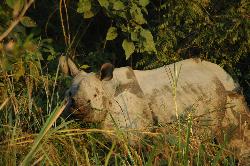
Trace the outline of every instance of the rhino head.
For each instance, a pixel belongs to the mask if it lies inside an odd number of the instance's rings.
[[[111,103],[105,90],[104,90],[106,82],[112,79],[113,73],[114,68],[112,64],[108,63],[103,64],[99,73],[89,73],[82,71],[80,71],[72,61],[71,59],[61,55],[60,60],[60,67],[62,71],[66,75],[70,73],[74,78],[72,84],[70,88],[66,93],[69,103],[67,107],[67,111],[71,113],[76,117],[86,122],[100,122],[104,120],[107,114],[107,108]]]
[[[147,130],[147,127],[154,123],[155,119],[151,117],[153,113],[149,107],[148,102],[136,78],[134,71],[129,67],[118,68],[114,70],[114,66],[110,63],[106,63],[101,66],[100,72],[96,73],[87,73],[78,69],[71,59],[62,56],[60,59],[61,70],[66,74],[71,74],[74,78],[71,87],[66,93],[69,103],[65,111],[75,116],[73,117],[86,122],[101,122],[103,128],[110,129],[114,129],[115,126],[119,126],[120,128],[141,129]]]

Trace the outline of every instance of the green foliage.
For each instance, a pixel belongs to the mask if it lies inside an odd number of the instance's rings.
[[[114,40],[117,36],[118,35],[117,32],[117,28],[115,27],[110,27],[108,30],[106,38],[106,40]]]
[[[127,59],[131,56],[135,49],[135,47],[133,43],[134,42],[129,41],[126,39],[125,39],[122,44],[122,46],[125,52],[126,58]]]
[[[155,46],[152,34],[151,33],[149,30],[142,29],[140,33],[140,37],[141,36],[143,40],[142,42],[144,50],[150,53],[152,52],[156,52]]]
[[[124,6],[123,2],[119,1],[115,1],[113,4],[113,9],[115,10],[119,10],[117,11],[121,10],[124,10],[125,8],[125,4]]]
[[[132,20],[136,23],[140,25],[147,23],[145,19],[144,18],[143,14],[141,10],[136,4],[132,4],[131,8],[130,9],[130,14],[132,18]]]
[[[58,55],[51,45],[52,41],[51,39],[43,39],[40,37],[39,30],[35,21],[27,16],[21,18],[20,22],[8,35],[0,45],[0,82],[3,86],[0,86],[0,103],[8,100],[13,101],[7,103],[8,112],[5,114],[0,114],[0,123],[5,124],[9,122],[9,120],[2,117],[9,116],[13,116],[13,123],[20,123],[16,118],[18,117],[22,119],[22,125],[25,130],[32,130],[26,127],[31,123],[33,123],[32,129],[35,130],[39,129],[39,124],[43,119],[38,117],[46,112],[41,112],[41,109],[47,109],[46,106],[48,106],[47,100],[49,97],[48,93],[51,87],[49,80],[54,74],[43,76],[44,68],[43,66],[44,58],[48,57],[50,61]],[[0,34],[2,34],[9,26],[13,17],[17,17],[13,13],[17,9],[11,6],[11,0],[5,5],[1,5],[0,12],[1,17],[0,20],[3,25],[0,29]],[[20,5],[20,1],[14,1],[18,3],[13,6]],[[45,89],[46,93],[43,93]]]
[[[246,12],[247,5],[246,1],[234,2],[223,2],[219,3],[207,0],[209,1],[169,1],[158,7],[159,13],[157,17],[157,23],[154,21],[148,22],[149,26],[153,27],[154,35],[157,36],[156,45],[158,52],[157,56],[153,58],[160,63],[157,64],[161,65],[187,57],[200,57],[200,58],[212,61],[223,66],[233,67],[242,59],[248,55],[249,47],[249,33],[245,30],[249,29],[249,19],[246,18],[247,13]],[[223,6],[228,6],[223,10]]]
[[[78,9],[76,10],[80,13],[88,13],[91,11],[97,11],[92,17],[98,13],[98,11],[102,10],[106,16],[110,18],[114,23],[107,32],[106,37],[107,40],[112,40],[116,39],[118,33],[120,37],[116,40],[123,40],[122,47],[124,50],[127,59],[135,52],[141,53],[145,52],[152,53],[156,52],[152,35],[150,30],[144,28],[143,25],[147,24],[145,17],[147,13],[146,7],[150,2],[146,0],[140,0],[139,2],[135,0],[128,2],[118,0],[110,1],[102,0],[98,0],[99,4],[95,4],[95,1],[91,0],[84,1],[80,0],[78,4]],[[123,42],[130,41],[128,48]],[[129,51],[124,49],[129,48]],[[95,5],[90,6],[94,3]],[[86,19],[85,15],[84,16]]]
[[[98,1],[100,5],[101,6],[107,9],[109,6],[109,0],[98,0]]]
[[[82,13],[84,13],[84,18],[90,18],[94,16],[94,14],[91,10],[91,5],[92,7],[91,2],[91,0],[80,0],[78,4],[77,12]]]
[[[140,6],[145,7],[149,4],[150,1],[148,0],[139,0],[139,2]]]

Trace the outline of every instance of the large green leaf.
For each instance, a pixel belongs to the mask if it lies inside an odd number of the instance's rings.
[[[139,41],[138,34],[137,32],[132,32],[130,33],[131,37],[131,40],[134,41]]]
[[[117,36],[118,35],[117,32],[117,28],[115,27],[110,27],[108,30],[106,38],[106,40],[114,40]]]
[[[78,2],[78,6],[77,11],[79,13],[83,13],[84,18],[87,18],[85,19],[93,17],[95,15],[93,11],[91,10],[92,6],[91,4],[91,0],[81,0]]]
[[[145,7],[149,4],[149,0],[139,0],[139,2],[140,6]]]
[[[144,38],[145,40],[143,42],[144,50],[148,52],[155,52],[156,50],[155,45],[152,34],[149,30],[143,29],[142,29],[140,33],[140,36]]]
[[[114,2],[114,7],[113,5],[114,10],[123,10],[125,7],[123,3],[124,2],[119,1],[115,1],[117,2]]]
[[[90,12],[91,8],[91,1],[89,0],[80,0],[78,3],[78,5],[77,12],[80,13]]]
[[[89,11],[84,12],[84,18],[87,18],[85,19],[93,17],[95,15],[91,10]]]
[[[130,10],[131,17],[132,17],[135,22],[141,25],[142,24],[143,24],[147,23],[143,16],[142,12],[141,11],[141,10],[137,5],[133,4]]]
[[[122,44],[122,46],[125,52],[126,58],[127,59],[130,57],[135,50],[135,47],[133,42],[131,41],[127,41],[129,40],[125,39]]]
[[[98,0],[98,1],[100,5],[101,6],[107,9],[108,9],[109,5],[109,1],[107,0]]]
[[[81,66],[80,65],[80,69],[84,69],[83,70],[90,68],[90,66],[86,64],[85,64]]]

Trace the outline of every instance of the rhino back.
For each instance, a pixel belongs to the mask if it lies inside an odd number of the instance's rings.
[[[159,122],[173,121],[176,117],[176,106],[177,108],[178,114],[185,114],[189,110],[196,110],[198,116],[213,111],[216,109],[223,109],[226,104],[226,91],[222,81],[218,77],[214,72],[216,72],[216,68],[210,68],[205,63],[205,68],[203,62],[197,61],[192,59],[188,59],[174,64],[165,66],[157,69],[145,71],[134,71],[138,82],[144,94],[147,98],[149,104],[151,108],[159,118]],[[174,88],[174,76],[179,70],[179,74],[177,84],[177,89]],[[173,92],[176,91],[176,104],[175,104]],[[219,71],[221,72],[223,76],[223,72]]]

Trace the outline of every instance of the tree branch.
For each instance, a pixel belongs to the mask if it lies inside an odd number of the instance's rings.
[[[35,0],[31,0],[27,3],[26,3],[19,16],[13,21],[11,23],[6,31],[2,34],[1,33],[0,39],[0,43],[7,35],[8,37],[8,35],[21,20],[28,9],[34,1]]]

